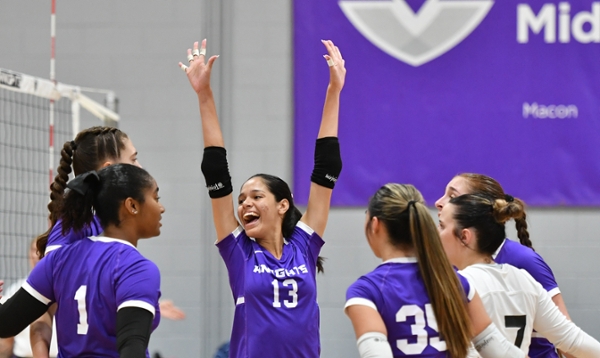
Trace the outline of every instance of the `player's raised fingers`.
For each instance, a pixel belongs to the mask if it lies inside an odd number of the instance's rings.
[[[211,70],[212,70],[213,63],[214,63],[219,56],[220,55],[215,55],[210,57],[207,63],[207,65],[210,71]]]
[[[197,40],[195,43],[194,41],[192,54],[194,57],[198,57],[199,55],[198,44]]]

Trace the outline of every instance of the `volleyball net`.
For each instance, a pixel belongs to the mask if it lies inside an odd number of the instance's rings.
[[[120,118],[115,112],[82,93],[81,87],[64,84],[0,68],[0,279],[5,280],[5,287],[17,280],[27,276],[30,269],[28,261],[29,246],[33,239],[48,229],[48,220],[49,186],[56,174],[56,169],[60,160],[60,152],[64,143],[73,139],[80,130],[81,117],[85,116],[100,120],[105,124],[115,124]]]

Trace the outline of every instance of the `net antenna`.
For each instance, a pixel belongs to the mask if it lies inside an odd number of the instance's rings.
[[[81,87],[32,76],[6,69],[0,68],[0,279],[5,280],[5,288],[18,279],[28,276],[29,270],[27,255],[29,245],[34,238],[48,229],[48,206],[49,196],[48,183],[53,181],[52,173],[60,161],[60,153],[63,143],[71,141],[80,130],[81,117],[100,121],[99,125],[116,125],[119,121],[119,115],[112,109],[108,108],[86,95]],[[114,92],[105,90],[94,90],[112,98],[112,104],[117,102]],[[59,150],[49,150],[51,141],[58,143]],[[48,163],[57,163],[51,164],[49,176]]]

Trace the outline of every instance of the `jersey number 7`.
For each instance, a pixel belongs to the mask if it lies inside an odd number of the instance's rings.
[[[505,316],[505,327],[510,328],[518,328],[516,339],[514,345],[520,348],[523,341],[524,336],[524,332],[526,325],[526,315],[520,315],[518,316]]]

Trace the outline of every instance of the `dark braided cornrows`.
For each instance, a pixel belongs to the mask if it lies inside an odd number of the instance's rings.
[[[50,186],[50,203],[48,204],[50,227],[47,231],[36,239],[36,244],[39,258],[43,257],[47,245],[49,233],[58,220],[59,216],[58,209],[63,198],[67,183],[69,179],[69,174],[73,171],[75,176],[93,170],[99,170],[106,160],[119,158],[121,150],[125,148],[124,140],[129,137],[117,128],[97,126],[80,131],[73,141],[65,142],[61,151],[61,158],[54,181]]]
[[[492,178],[486,175],[470,173],[464,173],[457,175],[465,179],[466,179],[471,190],[471,193],[476,194],[484,194],[494,199],[505,199],[507,196],[500,184]],[[533,249],[532,243],[528,231],[528,226],[526,220],[526,214],[523,210],[523,216],[515,219],[517,235],[521,244],[530,248]],[[523,201],[517,198],[513,198],[514,201],[519,203],[524,209],[525,205]]]

